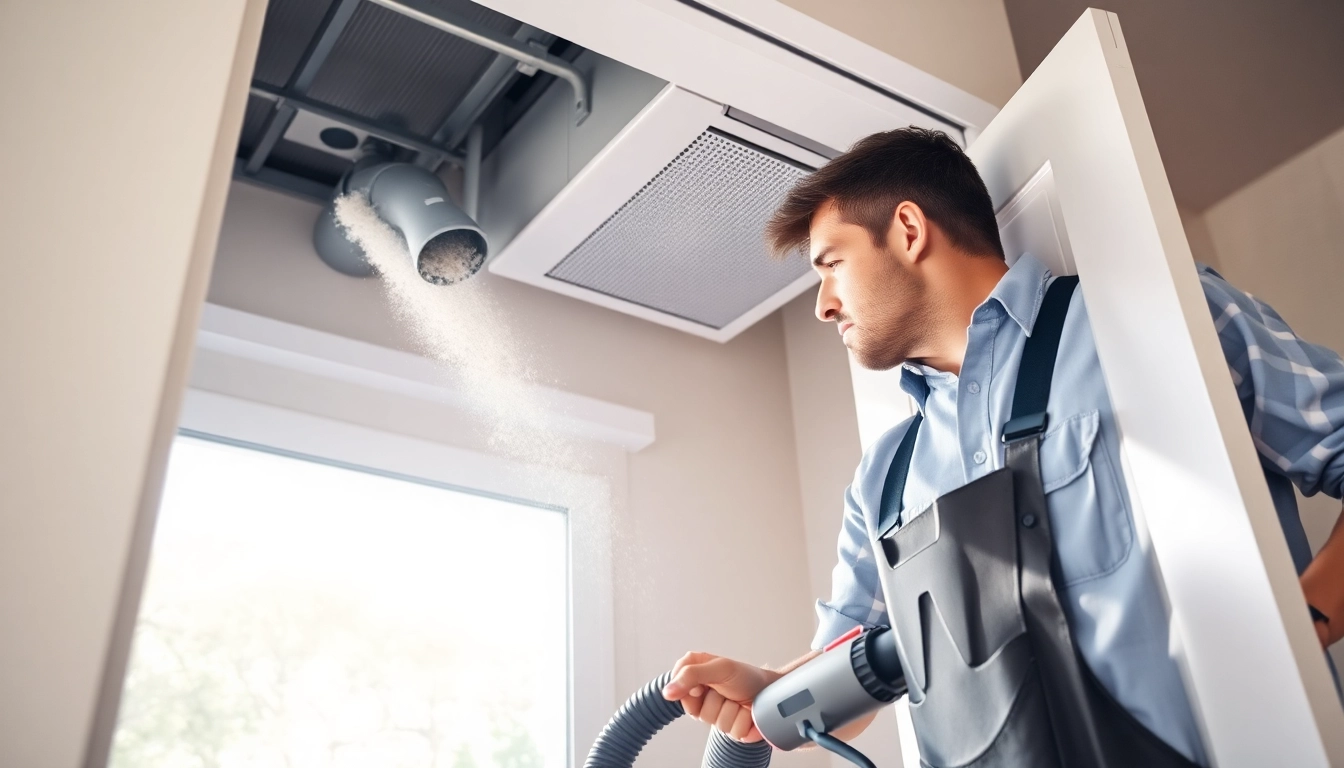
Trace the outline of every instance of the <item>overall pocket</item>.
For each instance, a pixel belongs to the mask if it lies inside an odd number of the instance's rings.
[[[1119,483],[1119,475],[1102,440],[1098,440],[1099,412],[1093,410],[1079,413],[1052,425],[1047,431],[1040,445],[1041,473],[1052,525],[1055,551],[1060,564],[1064,587],[1109,574],[1127,559],[1133,543],[1133,525]]]

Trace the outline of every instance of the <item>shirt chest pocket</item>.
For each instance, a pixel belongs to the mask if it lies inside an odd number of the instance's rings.
[[[1065,587],[1110,574],[1128,558],[1134,537],[1132,522],[1120,484],[1119,466],[1114,463],[1104,442],[1098,438],[1099,414],[1094,409],[1057,422],[1048,429],[1040,445],[1041,472],[1051,521],[1056,555]]]

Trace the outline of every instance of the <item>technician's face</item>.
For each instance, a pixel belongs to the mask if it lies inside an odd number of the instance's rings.
[[[875,370],[888,370],[909,359],[925,333],[926,288],[922,280],[907,264],[907,255],[898,243],[893,249],[890,237],[886,247],[876,246],[866,228],[842,220],[834,205],[828,202],[814,215],[810,229],[810,255],[822,281],[818,289],[816,315],[822,321],[835,322],[845,344],[863,367]]]

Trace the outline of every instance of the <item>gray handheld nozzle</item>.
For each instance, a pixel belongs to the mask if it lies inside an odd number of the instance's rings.
[[[810,728],[822,733],[831,732],[887,705],[905,692],[906,688],[897,650],[895,634],[887,627],[878,627],[828,647],[825,652],[771,684],[755,697],[752,707],[753,718],[759,731],[775,748],[786,751],[795,749],[813,740],[806,734]]]

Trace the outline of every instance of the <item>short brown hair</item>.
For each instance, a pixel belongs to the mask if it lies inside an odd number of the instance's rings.
[[[866,228],[877,246],[884,245],[895,207],[907,199],[919,206],[926,216],[944,231],[955,247],[970,253],[1003,256],[1003,250],[990,196],[972,161],[945,133],[913,126],[870,135],[800,182],[790,191],[766,227],[767,244],[780,257],[808,247],[811,221],[817,210],[828,201],[834,201],[843,220]]]

